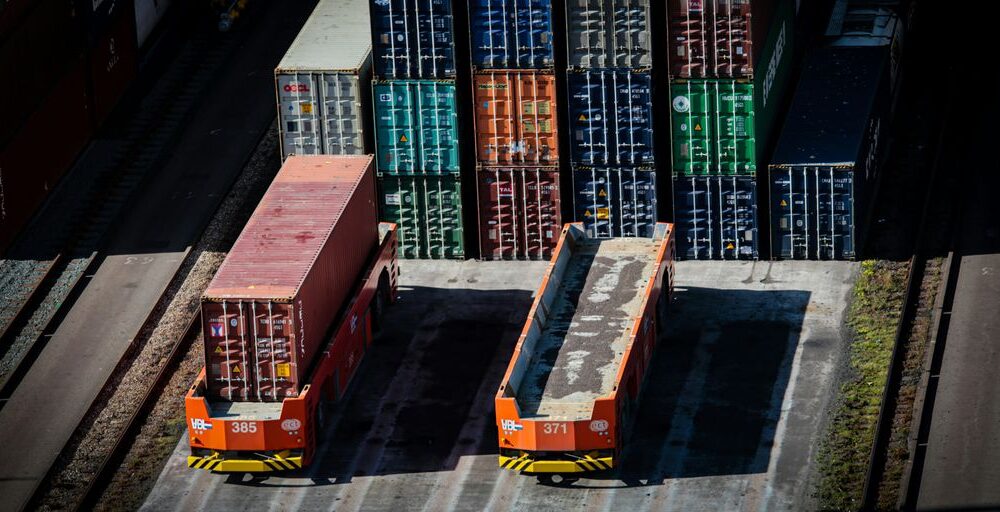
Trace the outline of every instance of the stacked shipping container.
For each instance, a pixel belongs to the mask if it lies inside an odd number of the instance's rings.
[[[379,177],[381,219],[399,224],[400,253],[406,258],[463,258],[465,254],[459,147],[460,143],[457,102],[454,19],[452,0],[372,0],[370,4],[373,50],[372,63],[375,79],[373,90],[375,121],[376,158]]]
[[[791,0],[712,0],[708,1],[670,0],[668,4],[673,183],[674,195],[674,215],[679,257],[693,259],[753,259],[758,257],[757,170],[763,169],[791,74],[794,10]]]
[[[575,219],[583,223],[590,237],[651,236],[656,219],[656,180],[653,137],[653,93],[650,0],[567,0],[568,76],[570,162],[573,181]]]
[[[485,259],[549,259],[561,232],[557,90],[554,65],[552,4],[550,0],[470,0],[469,5],[476,148],[480,255]]]

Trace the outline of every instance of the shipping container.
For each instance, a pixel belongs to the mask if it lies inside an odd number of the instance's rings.
[[[474,69],[542,68],[554,67],[552,0],[469,0],[470,33],[472,65]]]
[[[883,161],[889,103],[889,57],[882,47],[842,48],[832,47],[813,50],[805,59],[802,76],[769,169],[771,243],[773,256],[788,259],[856,259],[862,250],[871,199]]]
[[[481,257],[488,260],[511,259],[550,259],[562,229],[559,172],[557,167],[528,167],[522,168],[500,167],[483,167],[477,170],[479,226]]]
[[[87,60],[80,54],[67,73],[56,82],[48,95],[28,118],[17,126],[18,130],[6,144],[0,144],[0,244],[0,252],[7,247],[71,166],[93,134],[87,83]],[[53,143],[53,120],[58,120],[58,144]]]
[[[899,87],[902,77],[902,55],[905,39],[905,26],[897,12],[888,2],[884,4],[839,0],[835,5],[829,21],[826,34],[829,46],[838,47],[859,47],[874,46],[883,48],[889,58],[889,93],[892,99],[890,114],[894,112],[899,93]]]
[[[569,113],[571,133],[571,157],[574,164],[598,166],[639,165],[654,163],[654,156],[652,106],[653,100],[652,81],[650,72],[627,70],[579,70],[568,72],[569,102]]]
[[[769,31],[783,20],[792,20],[796,8],[790,0],[668,0],[669,61],[671,78],[748,78],[771,71],[767,68]]]
[[[283,158],[290,155],[329,154],[357,155],[372,153],[371,84],[371,36],[368,21],[368,0],[321,0],[275,69],[275,83],[278,106],[280,144]]]
[[[657,204],[656,173],[652,167],[574,167],[572,173],[575,196],[575,216],[577,221],[583,223],[588,236],[596,238],[627,237],[651,237],[655,227],[657,218]]]
[[[729,174],[752,175],[765,165],[768,151],[781,121],[780,115],[791,80],[794,28],[790,9],[782,9],[771,30],[762,54],[768,72],[756,74],[752,81],[740,79],[703,79],[675,80],[671,82],[672,163],[674,175],[692,175]]]
[[[553,71],[539,70],[490,70],[476,73],[473,78],[475,107],[475,121],[477,141],[477,161],[483,165],[556,165],[558,161],[558,121],[556,79]]]
[[[93,34],[92,45],[89,51],[90,61],[90,81],[93,104],[93,113],[95,127],[100,127],[108,117],[138,73],[138,51],[134,11],[131,3],[126,3],[123,7],[112,10],[105,27],[101,32]]]
[[[172,0],[134,0],[136,31],[138,46],[142,47],[153,32],[156,27],[164,17],[167,11],[172,4]]]
[[[10,12],[11,26],[0,39],[0,147],[11,140],[31,115],[46,100],[57,85],[78,63],[79,57],[85,53],[81,44],[82,26],[80,16],[74,11],[72,2],[65,0],[38,0],[29,6],[19,1],[9,8],[18,12]]]
[[[385,176],[379,178],[381,219],[397,224],[399,228],[398,239],[400,255],[405,258],[434,259],[463,259],[465,255],[461,180],[457,175],[433,176]]]
[[[429,80],[390,80],[376,82],[374,86],[374,102],[376,138],[376,152],[379,174],[457,174],[461,167],[455,81]]]
[[[664,328],[665,312],[670,301],[674,274],[674,239],[670,224],[658,223],[651,238],[625,238],[603,239],[589,237],[581,224],[570,224],[564,229],[547,272],[540,285],[495,400],[500,467],[530,474],[567,476],[580,473],[607,470],[620,466],[625,436],[636,414],[641,389],[656,343]]]
[[[202,319],[205,344],[207,394],[212,398],[230,401],[278,401],[299,395],[312,362],[327,338],[329,328],[353,290],[357,279],[378,243],[373,162],[370,156],[322,156],[292,156],[285,162],[202,296]]]
[[[566,0],[568,34],[568,67],[573,68],[646,68],[652,67],[651,48],[651,32],[652,20],[649,0]]]
[[[373,42],[373,61],[375,77],[381,79],[417,79],[454,78],[456,74],[453,2],[462,0],[373,0],[370,5]]]
[[[677,235],[678,257],[693,260],[719,259],[723,260],[754,259],[759,258],[759,243],[757,209],[757,190],[755,177],[743,176],[686,176],[675,178],[673,182],[674,196],[674,223]]]

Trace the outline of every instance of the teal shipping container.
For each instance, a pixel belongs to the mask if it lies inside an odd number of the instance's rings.
[[[672,158],[674,175],[755,175],[758,169],[766,168],[767,151],[782,119],[781,112],[791,82],[794,35],[794,10],[790,2],[780,2],[781,8],[775,13],[760,63],[751,78],[716,78],[675,80],[670,83],[672,136]]]
[[[438,176],[384,176],[379,179],[380,218],[384,221],[397,223],[398,227],[399,255],[411,259],[461,259],[465,258],[463,226],[463,214],[460,178],[456,175]]]
[[[459,141],[455,82],[451,80],[389,80],[377,82],[373,85],[376,135],[376,150],[377,168],[380,175],[390,174],[397,175],[456,174],[460,171]]]

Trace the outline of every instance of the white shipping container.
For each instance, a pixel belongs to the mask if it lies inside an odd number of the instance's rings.
[[[328,154],[351,155],[369,154],[372,150],[372,122],[370,105],[371,77],[371,33],[367,0],[321,0],[276,68],[275,77],[280,140],[283,158],[292,155]]]
[[[134,0],[136,24],[136,31],[138,46],[141,48],[146,40],[161,20],[171,4],[171,0]]]

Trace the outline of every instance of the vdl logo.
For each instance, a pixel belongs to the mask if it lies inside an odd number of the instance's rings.
[[[193,430],[207,430],[212,429],[212,424],[204,419],[200,418],[192,418],[191,422]]]
[[[514,432],[523,430],[523,425],[518,423],[511,419],[502,419],[501,422],[501,428],[506,432]]]

